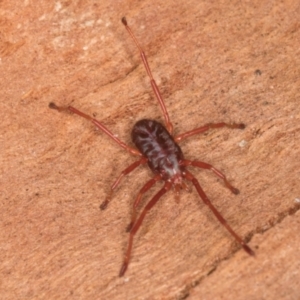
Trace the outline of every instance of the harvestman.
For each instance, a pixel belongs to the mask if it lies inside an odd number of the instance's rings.
[[[245,124],[211,123],[195,129],[173,137],[173,126],[158,87],[154,79],[145,54],[132,31],[128,25],[125,17],[123,17],[122,22],[138,49],[143,63],[151,83],[152,88],[162,110],[165,123],[165,127],[160,123],[154,120],[144,119],[137,122],[134,126],[131,134],[132,140],[137,149],[127,145],[120,140],[100,122],[88,115],[71,106],[62,107],[50,102],[49,107],[61,111],[68,111],[76,114],[92,122],[98,128],[105,133],[119,145],[132,154],[140,158],[124,170],[123,170],[111,187],[111,191],[100,207],[104,211],[111,199],[113,191],[115,190],[124,176],[130,173],[139,166],[147,164],[154,173],[154,177],[147,182],[140,190],[134,202],[131,221],[127,229],[130,233],[128,245],[123,264],[120,271],[119,276],[124,276],[129,263],[134,236],[140,227],[147,213],[158,201],[173,185],[178,198],[180,189],[187,189],[184,179],[192,182],[202,200],[210,209],[220,222],[230,233],[249,255],[255,255],[253,250],[237,235],[210,201],[203,190],[198,181],[185,167],[191,166],[210,170],[217,176],[223,180],[225,185],[233,194],[238,194],[239,190],[233,187],[227,180],[225,175],[211,165],[207,163],[199,161],[193,161],[185,159],[178,143],[189,137],[206,131],[213,128],[217,128],[226,127],[236,129],[245,129]],[[143,195],[159,180],[165,181],[164,185],[145,206],[138,218],[137,216],[137,209]]]

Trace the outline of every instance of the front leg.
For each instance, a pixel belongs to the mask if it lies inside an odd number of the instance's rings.
[[[230,124],[222,122],[220,123],[210,123],[198,128],[192,130],[179,135],[174,138],[175,141],[178,142],[182,141],[182,140],[194,135],[205,132],[206,131],[210,129],[226,127],[234,129],[243,129],[245,128],[245,124],[242,123],[238,124],[235,123],[231,124]]]

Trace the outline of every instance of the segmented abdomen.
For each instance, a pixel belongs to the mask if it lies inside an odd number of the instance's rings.
[[[132,132],[132,141],[143,155],[148,158],[148,164],[151,169],[154,173],[160,173],[163,177],[163,179],[167,179],[171,177],[176,174],[181,173],[181,169],[179,165],[179,161],[183,159],[183,155],[181,150],[172,137],[162,124],[158,122],[153,120],[144,119],[137,122],[134,126]]]

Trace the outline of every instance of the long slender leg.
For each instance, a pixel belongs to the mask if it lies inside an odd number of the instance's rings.
[[[170,134],[172,134],[173,130],[173,126],[170,120],[165,104],[158,87],[154,79],[150,68],[145,54],[138,41],[130,28],[127,23],[126,17],[122,17],[122,22],[139,50],[141,58],[148,75],[149,76],[151,85],[157,99],[162,110],[166,125],[166,127]]]
[[[145,207],[138,219],[133,226],[130,232],[128,246],[124,260],[124,261],[119,274],[120,277],[123,276],[127,269],[129,262],[131,254],[133,239],[134,236],[140,227],[142,223],[144,218],[148,212],[168,190],[170,190],[172,183],[167,181],[163,187],[148,203]]]
[[[116,189],[120,182],[122,178],[131,172],[135,169],[140,165],[144,164],[147,162],[147,158],[143,157],[141,159],[135,162],[129,166],[124,170],[121,173],[111,187],[110,193],[108,195],[104,201],[100,206],[100,209],[103,210],[107,207],[108,203],[111,201],[112,195],[115,189]]]
[[[186,170],[183,176],[188,180],[192,182],[196,189],[198,193],[206,205],[208,205],[210,209],[214,214],[219,221],[229,232],[243,248],[249,255],[255,256],[255,254],[253,250],[237,235],[218,211],[213,205],[201,187],[198,181],[191,173]]]
[[[219,128],[226,127],[236,129],[244,129],[245,127],[245,125],[243,123],[239,124],[234,124],[236,123],[230,124],[222,122],[221,123],[217,123],[213,124],[211,123],[184,133],[177,136],[173,139],[177,142],[179,142],[184,139],[193,135],[194,135],[205,132],[206,131],[213,128]]]
[[[161,180],[161,175],[159,174],[157,175],[146,183],[141,189],[134,202],[132,210],[132,216],[130,224],[127,227],[126,231],[129,232],[131,229],[136,220],[137,211],[136,211],[139,204],[143,195],[158,181]]]
[[[65,107],[61,106],[57,106],[55,103],[51,102],[50,104],[49,102],[49,108],[54,109],[60,111],[68,111],[76,114],[90,121],[103,132],[109,136],[111,138],[119,145],[123,148],[128,151],[132,154],[138,156],[142,156],[142,154],[137,150],[129,146],[124,143],[119,139],[101,123],[95,119],[71,106],[67,106]]]
[[[235,194],[239,194],[239,190],[231,185],[226,178],[226,176],[220,171],[211,165],[207,163],[199,161],[196,161],[184,160],[180,162],[180,165],[187,166],[192,166],[199,167],[199,168],[211,170],[216,175],[223,180],[226,187],[231,190],[231,192]]]

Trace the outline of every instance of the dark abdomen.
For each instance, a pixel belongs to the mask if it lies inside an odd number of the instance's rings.
[[[151,169],[154,173],[160,173],[164,179],[170,178],[176,174],[181,173],[182,169],[179,165],[179,161],[183,159],[183,155],[181,150],[172,137],[162,124],[158,122],[153,120],[144,119],[137,122],[134,126],[132,132],[132,141],[143,155],[148,158],[148,164]]]

